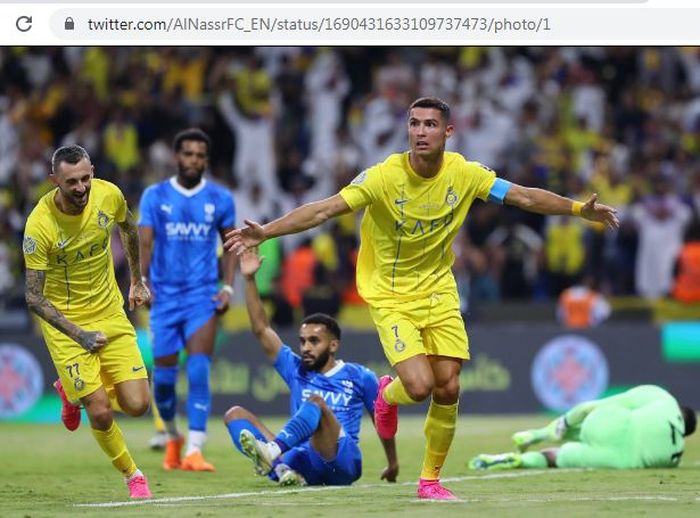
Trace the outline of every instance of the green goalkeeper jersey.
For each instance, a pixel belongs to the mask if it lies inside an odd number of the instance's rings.
[[[618,395],[577,405],[566,414],[567,423],[573,428],[580,427],[579,441],[588,447],[577,452],[585,457],[590,453],[597,458],[593,464],[610,463],[609,467],[634,468],[663,467],[674,467],[678,465],[683,451],[685,426],[681,410],[675,398],[662,388],[651,385],[642,385]],[[585,459],[579,458],[575,464],[585,463]],[[561,459],[565,465],[569,463]]]

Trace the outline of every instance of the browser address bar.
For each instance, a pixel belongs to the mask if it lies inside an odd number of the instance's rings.
[[[651,33],[657,43],[690,43],[700,41],[700,34],[697,30],[698,9],[642,9],[638,6],[606,6],[594,5],[523,7],[487,7],[463,5],[422,6],[404,5],[400,7],[389,5],[338,6],[314,5],[260,5],[196,8],[180,7],[172,8],[86,9],[82,8],[60,9],[50,19],[51,33],[60,40],[97,43],[130,42],[149,44],[156,42],[170,43],[183,41],[228,44],[404,44],[409,43],[422,44],[428,39],[434,44],[463,44],[472,42],[578,44],[590,42],[592,38],[613,43],[648,43]]]

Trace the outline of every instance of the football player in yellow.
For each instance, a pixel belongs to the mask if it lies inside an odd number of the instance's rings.
[[[454,435],[460,391],[459,378],[462,362],[469,358],[468,340],[460,313],[456,283],[451,270],[454,259],[452,244],[475,198],[512,205],[539,214],[571,214],[614,227],[618,225],[615,209],[598,203],[596,194],[583,204],[541,189],[523,187],[498,178],[492,170],[459,154],[445,151],[446,140],[453,134],[449,106],[438,98],[420,98],[412,103],[408,113],[409,152],[391,155],[383,162],[364,171],[336,195],[321,201],[306,204],[263,226],[246,220],[246,227],[228,233],[225,247],[239,253],[269,238],[302,231],[321,224],[330,218],[365,208],[361,229],[361,243],[357,265],[357,283],[359,292],[368,303],[386,356],[398,375],[396,379],[386,376],[381,379],[375,409],[375,421],[381,438],[394,437],[397,427],[397,405],[414,404],[432,397],[424,429],[426,440],[423,466],[417,493],[419,498],[439,500],[457,498],[439,483],[439,475]]]
[[[132,459],[119,426],[113,419],[113,407],[133,416],[140,416],[147,410],[150,398],[146,370],[136,342],[135,332],[123,309],[124,302],[116,282],[110,245],[113,226],[118,225],[131,275],[129,310],[150,300],[150,293],[141,280],[137,229],[121,191],[112,183],[94,178],[94,168],[87,153],[82,147],[75,145],[57,149],[52,158],[50,179],[56,187],[40,199],[27,220],[23,243],[26,272],[26,299],[29,309],[40,317],[41,330],[59,377],[55,385],[63,402],[62,420],[69,430],[75,430],[80,424],[80,403],[86,410],[95,439],[125,480],[132,498],[149,498],[151,494],[147,481]]]

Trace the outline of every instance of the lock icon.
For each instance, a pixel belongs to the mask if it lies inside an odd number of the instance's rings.
[[[65,19],[64,28],[66,30],[73,30],[75,29],[75,25],[74,21],[72,17],[68,17]]]

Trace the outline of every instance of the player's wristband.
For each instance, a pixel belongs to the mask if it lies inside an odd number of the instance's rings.
[[[224,284],[221,288],[220,290],[225,292],[229,294],[229,295],[231,298],[234,294],[234,289],[232,285]]]
[[[582,210],[584,204],[585,203],[577,201],[572,202],[572,207],[571,209],[572,215],[577,216],[581,216]]]

